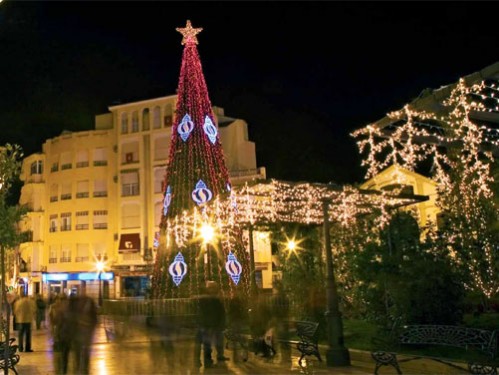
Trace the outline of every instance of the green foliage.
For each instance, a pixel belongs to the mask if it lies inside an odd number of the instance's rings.
[[[27,207],[13,206],[7,206],[4,200],[0,200],[0,245],[7,249],[12,248],[16,246],[21,242],[23,234],[17,230],[17,225],[25,215],[27,211]]]
[[[279,262],[282,275],[282,287],[291,300],[298,302],[298,311],[295,312],[298,319],[309,319],[320,323],[325,324],[326,298],[325,285],[326,281],[325,268],[322,253],[321,236],[321,232],[320,228],[293,224],[287,224],[274,234],[273,240],[277,246]],[[290,251],[286,248],[287,240],[294,239],[297,243],[297,247],[296,251]]]
[[[18,224],[26,213],[27,207],[9,206],[6,199],[13,182],[18,178],[21,167],[21,159],[23,155],[20,147],[16,145],[7,144],[0,148],[0,181],[1,185],[0,192],[0,244],[5,248],[12,248],[18,245],[22,238],[22,234],[18,230]]]
[[[360,241],[366,247],[362,250],[348,251],[338,254],[349,267],[342,268],[342,280],[348,280],[342,284],[342,294],[345,294],[344,309],[349,317],[361,317],[376,321],[381,325],[389,325],[389,322],[398,317],[402,317],[404,321],[412,323],[445,324],[456,324],[461,320],[463,311],[461,305],[464,294],[463,288],[451,266],[448,255],[439,244],[431,242],[421,243],[418,225],[414,218],[408,213],[400,212],[393,217],[389,225],[380,232],[380,238],[376,241]]]

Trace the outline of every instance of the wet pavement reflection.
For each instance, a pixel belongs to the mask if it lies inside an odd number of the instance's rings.
[[[188,330],[175,332],[175,335],[166,337],[156,330],[147,329],[141,322],[113,322],[112,327],[106,317],[100,316],[93,342],[91,349],[90,374],[101,375],[136,374],[152,375],[157,374],[313,374],[368,374],[372,372],[355,366],[340,368],[327,368],[324,363],[315,360],[303,361],[303,368],[298,365],[298,352],[292,352],[290,359],[283,358],[279,352],[273,359],[262,358],[250,353],[247,361],[243,361],[240,354],[229,348],[224,353],[230,360],[219,363],[215,362],[212,368],[200,367],[196,365],[194,353],[194,332]],[[50,375],[55,374],[53,363],[52,341],[49,332],[46,328],[33,331],[33,353],[20,353],[21,359],[17,367],[19,375]],[[77,374],[74,370],[74,360],[71,353],[68,374]]]

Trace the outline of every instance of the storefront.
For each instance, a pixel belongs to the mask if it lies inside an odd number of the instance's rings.
[[[103,272],[99,274],[98,272],[83,272],[81,273],[45,273],[42,275],[43,289],[43,295],[52,296],[63,293],[67,295],[73,294],[77,295],[84,294],[97,299],[100,290],[104,299],[114,298],[114,281],[115,277],[113,272]]]

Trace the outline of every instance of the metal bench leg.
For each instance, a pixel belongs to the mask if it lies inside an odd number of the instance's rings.
[[[396,355],[394,353],[384,352],[374,352],[372,353],[371,354],[373,359],[375,360],[376,364],[374,371],[374,375],[378,375],[378,371],[381,366],[390,366],[394,367],[399,375],[402,375],[402,372],[399,366]]]

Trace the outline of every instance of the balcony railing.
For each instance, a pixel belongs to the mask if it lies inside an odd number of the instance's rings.
[[[57,258],[49,258],[49,263],[53,263],[51,264],[56,263],[57,263]]]
[[[89,224],[76,224],[75,227],[76,230],[88,230],[89,228]]]
[[[53,165],[50,170],[52,172],[57,172],[59,170],[59,166],[57,165]]]
[[[49,230],[49,232],[54,233],[52,232],[57,232],[57,227],[50,227]]]
[[[95,160],[93,163],[94,166],[107,166],[107,160]]]
[[[94,229],[107,229],[108,225],[107,223],[94,223],[93,226]]]
[[[93,196],[94,197],[107,197],[107,191],[94,191]]]
[[[56,196],[51,196],[50,198],[50,202],[57,202],[58,201],[58,197]]]
[[[60,229],[60,231],[70,231],[71,229],[71,225],[62,225]]]
[[[76,198],[88,198],[89,196],[89,192],[77,192],[76,194]]]
[[[66,164],[62,164],[61,166],[61,170],[65,170],[70,169],[72,168],[72,164],[70,163]]]
[[[77,257],[75,258],[75,262],[88,262],[89,260],[89,256],[80,256],[82,257]]]
[[[60,263],[67,263],[71,262],[71,257],[62,257],[59,259]]]
[[[76,164],[76,168],[80,168],[87,167],[89,166],[89,162],[87,161],[83,161],[81,162],[77,162]]]
[[[62,194],[61,196],[61,200],[70,200],[72,196],[71,194]]]

